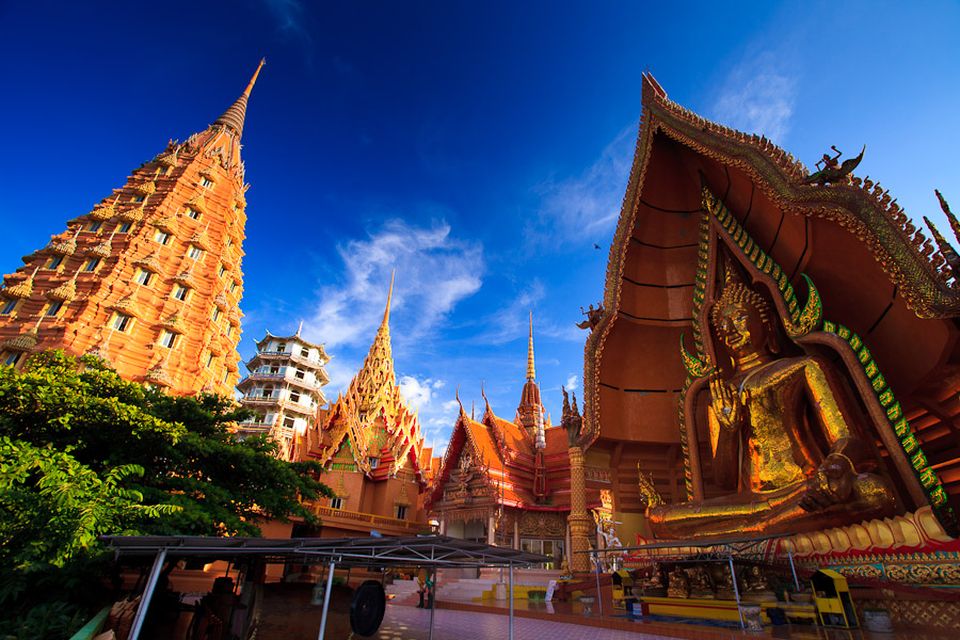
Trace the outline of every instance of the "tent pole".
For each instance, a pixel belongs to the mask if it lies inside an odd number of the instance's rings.
[[[732,554],[728,558],[734,592],[737,605],[741,628],[745,629],[746,627],[741,606],[741,602],[740,595],[734,563]]]
[[[788,552],[788,557],[792,573],[793,578],[797,592],[801,590],[796,569],[792,552]]]
[[[508,640],[514,640],[514,568],[512,562],[509,565],[509,617]]]
[[[328,614],[329,605],[336,562],[331,558],[328,568],[326,587],[324,594],[324,598],[322,612],[321,624],[318,636],[318,640],[323,640],[324,638]]]
[[[146,585],[134,618],[128,638],[131,640],[138,640],[141,629],[160,574],[167,555],[167,548],[162,548],[157,555],[155,559]]]
[[[425,584],[427,604],[429,605],[430,611],[429,629],[428,640],[433,640],[434,629],[435,611],[437,603],[436,601],[437,579],[436,568],[432,568],[433,577],[432,586],[426,585]]]
[[[597,591],[596,597],[599,608],[599,613],[601,619],[604,615],[601,589],[600,582],[600,562],[599,549],[594,556],[595,560],[596,589]]]

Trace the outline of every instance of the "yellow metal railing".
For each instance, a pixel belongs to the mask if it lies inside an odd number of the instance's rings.
[[[340,509],[335,509],[331,507],[318,505],[314,505],[314,511],[317,516],[321,517],[325,516],[341,518],[378,525],[396,527],[417,531],[429,528],[429,524],[416,522],[361,512],[357,512]]]

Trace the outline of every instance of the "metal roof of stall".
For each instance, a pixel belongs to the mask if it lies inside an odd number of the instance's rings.
[[[324,639],[334,568],[338,566],[357,567],[422,566],[434,568],[504,567],[509,569],[509,616],[508,639],[514,638],[513,568],[548,562],[552,559],[538,554],[437,535],[410,537],[383,537],[327,539],[317,538],[264,538],[177,536],[105,536],[100,539],[120,556],[146,556],[154,559],[141,601],[134,618],[129,638],[136,640],[139,636],[161,569],[168,556],[194,556],[212,558],[258,557],[303,562],[325,562],[328,566],[319,638]],[[429,639],[433,638],[435,607],[430,607]]]
[[[477,567],[524,566],[548,562],[552,559],[542,555],[443,536],[433,535],[410,537],[383,537],[327,539],[317,538],[263,538],[180,536],[107,536],[102,539],[106,545],[120,555],[138,555],[153,556],[165,549],[169,555],[186,556],[219,556],[223,557],[256,556],[275,558],[294,559],[301,562],[336,560],[338,565],[351,566],[392,566]]]

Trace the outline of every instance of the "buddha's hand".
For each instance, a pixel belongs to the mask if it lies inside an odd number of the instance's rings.
[[[711,406],[720,426],[726,430],[730,431],[735,429],[739,426],[743,412],[743,406],[736,389],[717,376],[710,378]]]
[[[808,511],[817,511],[833,505],[849,501],[853,493],[856,476],[856,471],[851,460],[845,455],[834,453],[827,456],[815,474],[808,482],[807,490],[800,503],[801,507]]]

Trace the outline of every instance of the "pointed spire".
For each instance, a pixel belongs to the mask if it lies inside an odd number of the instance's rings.
[[[960,241],[960,223],[954,213],[952,212],[948,203],[939,191],[935,189],[935,194],[937,197],[943,212],[947,218],[954,234],[958,241]]]
[[[296,337],[300,337],[301,335],[302,330],[303,326],[303,320],[300,320],[299,323],[298,328],[296,332]]]
[[[922,217],[929,228],[939,248],[941,254],[955,277],[960,276],[960,256],[941,233],[930,219],[925,216]]]
[[[529,318],[528,358],[527,359],[527,380],[533,381],[536,377],[535,372],[534,349],[533,335],[532,312],[531,310]]]
[[[394,285],[395,275],[395,268],[391,273],[391,279],[383,318],[382,323],[382,327],[388,327],[389,321],[389,316],[391,304]]]
[[[214,124],[223,125],[232,130],[238,137],[242,136],[247,104],[250,94],[261,70],[265,63],[265,58],[261,60],[246,88],[239,98],[216,120]]]

